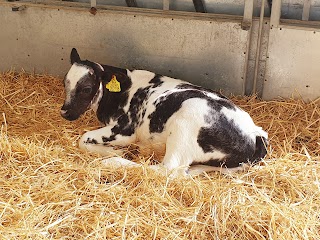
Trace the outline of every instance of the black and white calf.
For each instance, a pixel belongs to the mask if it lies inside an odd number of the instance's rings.
[[[159,149],[165,149],[165,155],[162,164],[169,170],[190,168],[193,172],[226,169],[238,169],[247,163],[253,164],[258,162],[265,156],[268,139],[267,133],[255,125],[249,114],[238,107],[225,97],[213,91],[179,80],[142,70],[134,70],[122,69],[85,60],[81,60],[75,48],[71,50],[71,67],[64,80],[66,96],[65,102],[61,110],[61,115],[68,120],[75,120],[90,108],[94,110],[100,122],[104,123],[105,127],[85,133],[79,143],[81,148],[104,155],[115,152],[111,146],[124,146],[138,142],[142,145],[147,145]],[[122,154],[117,150],[117,154]]]

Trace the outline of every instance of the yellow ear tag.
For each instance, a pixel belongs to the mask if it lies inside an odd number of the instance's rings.
[[[106,88],[111,92],[119,92],[121,91],[120,82],[117,80],[115,75],[112,75],[112,79],[106,84]]]

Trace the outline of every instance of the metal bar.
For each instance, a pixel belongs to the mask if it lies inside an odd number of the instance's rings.
[[[248,78],[247,74],[248,76],[249,60],[249,55],[251,43],[252,28],[249,28],[247,36],[247,42],[245,58],[244,68],[243,75],[242,79],[243,79],[241,94],[242,95],[246,95],[246,89]]]
[[[272,1],[273,0],[268,0],[267,3],[268,3],[268,7],[270,12],[270,16],[271,15]]]
[[[280,20],[281,14],[281,0],[274,0],[272,4],[272,7],[270,21],[270,26],[273,27],[279,27]]]
[[[244,30],[249,31],[248,33],[247,46],[245,57],[244,71],[243,76],[242,95],[245,95],[246,91],[247,79],[247,75],[249,64],[249,53],[251,42],[251,38],[252,30],[251,25],[252,27],[253,8],[253,0],[246,0],[244,3],[244,12],[243,19],[241,24],[241,28]]]
[[[205,4],[203,0],[193,0],[193,2],[196,12],[200,12],[205,13],[207,12],[205,6]]]
[[[91,8],[96,8],[97,4],[96,0],[90,0]]]
[[[257,80],[259,68],[260,53],[262,36],[262,32],[264,17],[265,4],[265,0],[262,0],[260,13],[259,26],[258,36],[256,52],[255,64],[254,73],[253,88],[252,93],[255,94],[257,93]]]
[[[302,20],[306,21],[310,20],[309,19],[311,4],[311,0],[304,0],[303,10],[302,15]]]
[[[253,0],[247,0],[245,1],[244,10],[244,14],[242,24],[242,29],[245,30],[249,30],[252,24],[253,10]]]
[[[126,0],[126,3],[128,7],[137,7],[137,5],[136,0]]]
[[[163,10],[169,10],[170,8],[170,0],[163,0]]]

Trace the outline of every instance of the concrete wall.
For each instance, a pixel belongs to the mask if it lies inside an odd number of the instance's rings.
[[[168,75],[208,87],[217,89],[221,88],[236,94],[243,94],[245,60],[249,32],[241,29],[241,20],[237,19],[220,19],[205,17],[191,18],[176,14],[163,16],[156,13],[144,12],[126,12],[107,10],[99,10],[95,16],[85,8],[49,7],[29,4],[25,10],[16,12],[11,11],[11,5],[1,5],[0,10],[0,22],[4,22],[0,35],[0,70],[3,71],[12,67],[18,70],[22,68],[28,71],[46,72],[50,74],[63,76],[69,67],[69,55],[72,47],[76,47],[83,58],[107,64],[126,68],[147,69],[161,74]]]

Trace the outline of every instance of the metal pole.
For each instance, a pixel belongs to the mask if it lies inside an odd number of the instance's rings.
[[[253,9],[253,0],[246,0],[244,3],[244,11],[243,20],[241,26],[242,29],[248,31],[247,38],[247,44],[246,48],[245,61],[243,75],[242,80],[243,78],[242,91],[242,95],[246,95],[247,75],[249,63],[249,53],[251,41],[251,34],[252,30],[251,25],[252,27]]]
[[[96,8],[97,4],[96,0],[90,0],[91,5],[91,9],[92,7],[95,8]]]
[[[264,16],[265,2],[265,0],[262,0],[260,13],[258,37],[257,43],[256,54],[254,73],[253,88],[253,94],[256,94],[257,92],[257,80],[259,67],[260,53],[262,36],[262,32]]]
[[[247,0],[245,1],[244,10],[244,14],[242,24],[242,29],[245,30],[249,30],[252,24],[253,10],[253,0]]]
[[[170,0],[163,0],[163,10],[169,10],[170,8]]]
[[[310,10],[311,4],[311,0],[304,0],[303,11],[302,16],[302,20],[307,21],[309,20]]]
[[[196,12],[199,12],[206,13],[205,2],[202,0],[193,0],[193,2]]]
[[[280,22],[281,12],[281,0],[274,0],[272,4],[272,8],[270,20],[270,26],[273,27],[278,27]]]

